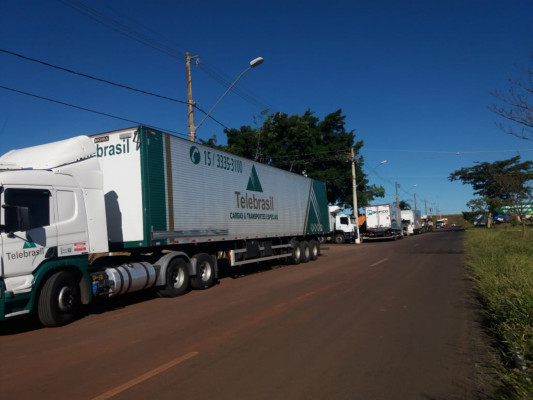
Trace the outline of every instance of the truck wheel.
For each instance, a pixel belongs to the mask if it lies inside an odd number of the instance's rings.
[[[290,243],[292,246],[292,250],[291,257],[289,257],[290,263],[296,265],[298,265],[301,261],[302,255],[300,243],[296,239],[292,239]]]
[[[80,303],[80,295],[79,288],[75,281],[74,277],[68,272],[62,271],[51,276],[45,283],[40,293],[38,300],[38,317],[40,321],[44,326],[53,327],[65,325],[70,322],[76,317]]]
[[[205,289],[210,287],[214,285],[216,277],[215,276],[215,267],[212,259],[210,255],[203,253],[199,253],[192,258],[196,259],[196,276],[191,277],[190,281],[192,289]]]
[[[174,258],[167,267],[166,272],[165,286],[158,290],[158,295],[165,297],[176,297],[186,293],[189,287],[189,275],[187,263],[183,258]]]
[[[334,242],[337,244],[341,244],[345,243],[345,236],[342,234],[336,234],[334,237]]]
[[[315,241],[316,240],[312,240],[309,242],[310,252],[310,259],[312,260],[316,260],[318,257],[320,253],[320,246],[319,242]]]
[[[301,250],[301,261],[302,263],[306,263],[310,261],[311,256],[310,251],[310,246],[308,241],[304,240],[305,241],[300,242]]]

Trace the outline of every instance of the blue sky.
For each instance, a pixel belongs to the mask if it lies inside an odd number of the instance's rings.
[[[261,110],[299,115],[310,109],[319,119],[340,108],[346,116],[346,129],[355,131],[356,139],[365,141],[361,153],[371,182],[386,187],[386,197],[378,202],[395,202],[395,182],[400,183],[399,198],[413,204],[416,193],[418,209],[449,214],[467,210],[466,203],[473,198],[471,187],[446,180],[451,172],[479,161],[496,161],[520,154],[524,160],[533,158],[533,143],[505,134],[496,127],[497,117],[487,108],[497,100],[489,92],[508,89],[507,78],[523,76],[519,68],[533,65],[533,2],[529,0],[507,1],[327,1],[207,1],[185,2],[170,0],[145,1],[137,0],[0,0],[0,48],[64,68],[186,102],[185,51],[199,56],[200,67],[192,67],[193,98],[202,109],[209,110],[227,89],[213,73],[231,83],[254,57],[263,56],[265,63],[246,73],[237,85],[239,92],[230,92],[211,114],[219,123],[208,118],[196,134],[204,140],[216,135],[219,142],[225,142],[224,127],[261,124]],[[119,117],[123,120],[81,110],[0,88],[0,152],[85,134],[94,134],[136,125],[134,121],[187,136],[187,105],[149,96],[70,74],[0,52],[0,86],[6,87]],[[204,115],[195,110],[196,124]]]

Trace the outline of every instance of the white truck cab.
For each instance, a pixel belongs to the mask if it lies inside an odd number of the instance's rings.
[[[351,215],[341,214],[342,208],[336,205],[334,206],[330,206],[328,207],[330,215],[330,234],[331,240],[338,244],[345,243],[356,239],[356,222],[355,218]]]

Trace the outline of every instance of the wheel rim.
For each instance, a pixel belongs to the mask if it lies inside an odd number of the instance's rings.
[[[173,271],[172,277],[173,287],[178,289],[182,287],[184,283],[185,279],[185,274],[182,269],[177,269]]]
[[[298,246],[296,249],[295,247],[294,254],[295,258],[298,259],[300,258],[301,254],[300,248]]]
[[[212,270],[209,263],[205,262],[203,262],[200,267],[200,274],[202,281],[207,281],[211,278]]]
[[[61,289],[58,295],[58,307],[60,311],[65,312],[72,310],[74,303],[74,294],[71,288],[67,286],[66,286],[62,288]]]

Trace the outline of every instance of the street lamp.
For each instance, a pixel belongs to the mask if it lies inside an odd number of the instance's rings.
[[[371,170],[371,173],[375,172],[376,169],[380,166],[388,162],[386,161],[388,160],[382,160],[378,165]]]
[[[250,62],[248,67],[239,74],[239,75],[207,113],[197,126],[194,126],[194,119],[192,116],[192,111],[190,107],[189,112],[189,141],[195,141],[196,133],[197,130],[209,116],[211,113],[220,102],[235,85],[239,81],[243,75],[251,69],[259,65],[264,61],[262,57],[257,57]],[[188,77],[187,81],[188,91],[188,97],[189,107],[194,104],[192,98],[192,94],[190,74],[189,64],[187,64],[187,73]]]
[[[375,173],[376,169],[380,166],[388,162],[386,161],[388,160],[382,160],[379,164],[374,167],[369,173],[369,175]],[[357,183],[357,187],[359,184],[361,183]]]

